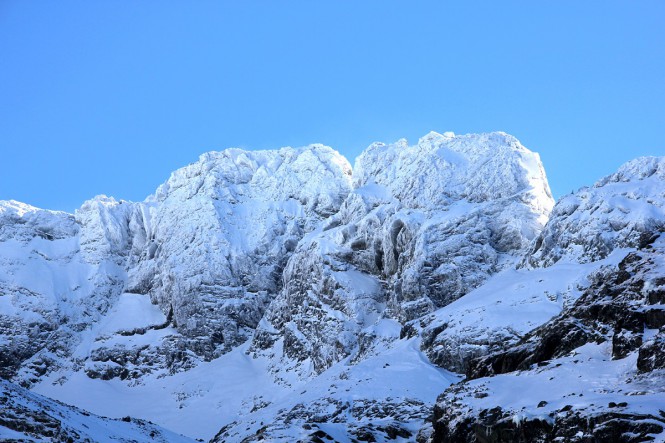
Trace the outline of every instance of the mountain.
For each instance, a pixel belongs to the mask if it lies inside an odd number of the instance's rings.
[[[67,367],[76,371],[82,364],[89,377],[135,379],[146,373],[174,373],[221,355],[249,339],[270,301],[281,285],[281,270],[301,237],[338,208],[351,187],[351,167],[338,153],[321,145],[298,149],[285,148],[278,151],[248,152],[236,150],[205,154],[199,161],[173,173],[169,180],[143,203],[133,203],[100,196],[83,204],[75,215],[41,210],[15,202],[3,202],[0,207],[4,241],[0,253],[4,290],[9,296],[0,323],[4,336],[22,340],[20,346],[12,345],[2,366],[3,375],[27,387],[52,370]]]
[[[623,166],[617,173],[554,203],[540,158],[506,133],[460,135],[429,133],[412,146],[404,139],[393,144],[373,143],[351,164],[333,149],[321,145],[254,152],[232,149],[204,154],[196,162],[177,171],[144,202],[129,202],[98,195],[72,214],[38,209],[16,201],[0,202],[0,374],[9,398],[27,398],[36,414],[46,414],[68,432],[87,435],[68,418],[79,413],[113,417],[103,421],[109,440],[127,423],[151,421],[178,434],[215,441],[550,441],[554,438],[613,441],[665,438],[658,404],[664,404],[661,299],[665,187],[665,158],[640,158]],[[42,395],[83,408],[54,416]],[[18,418],[23,403],[9,402],[5,406]],[[18,432],[18,419],[3,427]],[[135,441],[149,441],[149,434],[136,434]],[[533,393],[523,396],[521,382]]]
[[[626,164],[616,173],[559,201],[552,212],[551,218],[521,262],[538,275],[556,269],[561,262],[602,264],[574,294],[558,314],[520,336],[468,361],[465,381],[448,389],[438,398],[434,413],[434,432],[429,439],[433,442],[502,441],[610,441],[633,442],[665,440],[665,351],[663,335],[665,328],[665,240],[663,236],[665,216],[665,158],[640,158]],[[527,304],[516,308],[514,314],[529,315],[533,301],[523,297]],[[577,271],[589,265],[576,265]],[[519,385],[520,395],[514,395]]]
[[[410,148],[404,139],[393,145],[373,144],[357,159],[354,171],[354,188],[343,202],[338,212],[300,242],[284,271],[284,287],[268,309],[254,336],[251,349],[257,353],[280,357],[279,368],[302,367],[302,361],[314,373],[319,373],[347,356],[360,359],[375,341],[377,320],[390,319],[402,324],[431,312],[462,296],[500,270],[513,264],[541,230],[553,203],[539,158],[510,136],[502,133],[460,136],[430,133]]]

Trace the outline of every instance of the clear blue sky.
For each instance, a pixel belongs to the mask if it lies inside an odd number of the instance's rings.
[[[640,155],[665,155],[665,1],[480,1],[436,2],[376,1],[294,2],[20,1],[0,0],[0,199],[15,199],[46,208],[73,211],[86,199],[102,193],[125,199],[142,200],[176,169],[196,160],[201,152],[235,146],[256,150],[321,142],[336,148],[351,160],[371,142],[407,138],[413,142],[431,130],[461,133],[502,130],[517,136],[524,145],[541,154],[554,194],[558,197],[614,171],[623,162]]]

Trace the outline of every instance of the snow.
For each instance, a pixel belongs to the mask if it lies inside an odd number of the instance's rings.
[[[648,157],[634,160],[621,167],[618,172],[600,180],[592,188],[582,188],[577,193],[562,197],[553,210],[548,225],[542,232],[524,261],[524,265],[534,267],[550,266],[560,260],[566,260],[572,262],[589,262],[604,258],[615,248],[637,247],[642,240],[641,236],[660,230],[665,226],[665,172],[665,157]]]
[[[14,440],[24,439],[25,440],[30,441],[31,437],[29,435],[9,429],[1,425],[0,426],[0,439],[5,439],[9,441]]]
[[[396,404],[407,405],[411,402],[429,405],[435,401],[437,394],[452,383],[460,380],[459,376],[433,366],[419,350],[418,339],[398,340],[387,351],[354,364],[348,358],[307,382],[300,384],[288,394],[260,409],[242,417],[227,431],[231,441],[240,440],[242,436],[252,435],[264,424],[275,424],[270,437],[278,441],[295,441],[308,435],[301,425],[315,416],[340,413],[349,415],[348,422],[336,423],[332,420],[317,421],[318,426],[342,443],[352,443],[348,433],[349,425],[360,426],[370,423],[376,424],[389,423],[393,420],[401,421],[403,425],[415,432],[422,423],[422,418],[409,419],[409,414],[418,415],[418,411],[407,407],[395,416],[371,418],[355,417],[354,408]],[[279,424],[289,412],[299,411],[303,414],[298,418],[291,419],[287,427]],[[391,328],[388,322],[378,328]],[[276,425],[274,417],[281,417]]]
[[[35,394],[10,383],[5,380],[0,380],[0,392],[2,396],[2,405],[8,413],[3,419],[3,423],[0,427],[0,438],[24,438],[28,441],[52,441],[53,434],[65,440],[68,436],[78,439],[102,443],[133,442],[146,442],[151,441],[175,443],[190,443],[194,440],[161,428],[150,423],[133,420],[128,421],[114,420],[98,416]],[[23,432],[13,431],[10,426],[19,427]]]
[[[372,180],[385,187],[407,207],[430,207],[445,206],[450,202],[465,199],[472,201],[482,201],[507,197],[523,193],[545,216],[554,204],[539,156],[526,149],[512,136],[499,132],[483,134],[454,135],[450,133],[443,135],[431,132],[419,140],[418,144],[409,147],[405,139],[391,145],[374,143],[356,159],[354,170],[354,184],[357,189]]]
[[[244,435],[252,434],[259,427],[261,422],[268,423],[272,414],[284,408],[291,409],[298,403],[311,404],[328,397],[351,404],[356,400],[397,401],[401,398],[408,398],[431,404],[435,401],[437,394],[460,377],[431,365],[419,350],[417,340],[400,340],[387,352],[352,365],[346,360],[307,383],[290,378],[289,385],[275,383],[265,359],[255,359],[246,355],[247,343],[209,363],[202,363],[187,372],[166,377],[148,376],[139,384],[131,387],[119,380],[104,381],[91,379],[80,372],[74,373],[62,384],[53,375],[32,388],[34,392],[52,397],[67,403],[75,403],[79,407],[100,415],[119,418],[127,415],[148,420],[193,438],[211,439],[225,423],[242,422],[241,428],[251,427]],[[384,321],[376,326],[382,333],[393,335],[396,331],[396,322]],[[269,407],[250,412],[260,403],[270,403]]]
[[[504,347],[516,342],[528,332],[541,325],[560,313],[566,307],[571,306],[589,284],[588,276],[603,268],[618,264],[630,250],[618,249],[604,260],[586,264],[580,264],[560,262],[548,268],[540,269],[507,269],[490,278],[481,286],[460,299],[420,321],[428,323],[423,331],[424,335],[434,335],[426,350],[430,358],[441,359],[448,364],[450,369],[463,371],[465,362],[471,358],[483,355],[499,347]]]
[[[398,338],[401,331],[401,324],[395,320],[387,319],[381,319],[368,328],[373,332],[379,337],[394,338]]]
[[[202,363],[187,372],[175,374],[167,377],[150,375],[144,378],[140,384],[131,387],[118,379],[106,381],[91,379],[81,372],[74,373],[61,385],[55,376],[49,377],[33,388],[33,391],[77,406],[100,415],[114,417],[132,416],[146,419],[191,437],[209,439],[217,433],[223,424],[239,417],[247,410],[247,402],[257,395],[270,399],[284,394],[284,388],[274,383],[266,369],[265,361],[252,359],[245,354],[246,344],[211,362]]]
[[[131,331],[138,328],[148,328],[162,324],[166,321],[166,317],[159,308],[151,303],[149,296],[140,294],[133,294],[125,293],[120,295],[118,301],[105,318],[99,322],[98,334],[102,335],[111,334],[121,331]]]
[[[203,154],[198,161],[178,170],[144,202],[132,203],[101,195],[84,203],[75,215],[42,210],[14,201],[0,202],[0,348],[17,352],[20,368],[3,376],[32,386],[33,391],[105,416],[143,418],[192,438],[212,439],[224,426],[228,441],[239,441],[263,428],[272,441],[294,441],[311,435],[303,425],[313,423],[340,442],[350,442],[359,428],[398,423],[414,435],[430,414],[437,395],[462,378],[431,363],[462,373],[470,359],[512,344],[571,305],[600,270],[615,265],[649,233],[664,227],[665,159],[647,158],[628,163],[613,175],[558,202],[546,227],[553,203],[540,158],[506,133],[468,134],[430,133],[411,146],[404,139],[392,144],[374,143],[356,159],[354,170],[338,152],[322,145],[251,152],[235,149]],[[634,373],[635,354],[621,361],[610,360],[607,345],[588,345],[541,368],[469,382],[472,389],[491,395],[465,399],[474,411],[498,402],[513,412],[514,421],[521,422],[541,399],[548,400],[543,416],[568,404],[585,408],[598,407],[609,398],[628,402],[628,411],[651,413],[665,401],[658,378]],[[145,438],[134,425],[81,414],[61,405],[53,407],[75,429],[89,429],[94,440]],[[130,374],[105,380],[105,369],[131,369]],[[13,431],[0,427],[0,436],[10,438]]]
[[[639,375],[635,368],[637,354],[634,353],[624,359],[612,360],[611,342],[606,342],[600,345],[591,343],[576,349],[572,355],[552,360],[545,366],[526,371],[504,374],[467,382],[469,391],[475,393],[464,398],[464,405],[476,411],[501,405],[504,410],[515,411],[538,411],[538,415],[529,412],[528,417],[550,420],[550,415],[569,405],[578,410],[584,409],[589,412],[598,412],[607,411],[609,401],[619,404],[624,402],[628,405],[619,409],[621,413],[653,414],[665,405],[665,389],[659,376],[649,374]],[[515,395],[515,386],[520,386],[520,395]],[[546,401],[547,405],[536,407],[541,401]],[[481,392],[488,396],[478,395]]]

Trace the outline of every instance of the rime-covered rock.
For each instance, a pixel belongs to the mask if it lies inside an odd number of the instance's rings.
[[[313,145],[306,148],[251,152],[233,149],[205,154],[195,163],[175,172],[146,203],[148,241],[137,266],[129,271],[128,291],[147,294],[167,313],[172,311],[174,325],[185,338],[187,348],[206,359],[213,358],[244,342],[253,333],[267,306],[281,288],[281,274],[287,260],[302,237],[323,219],[336,211],[350,190],[351,168],[347,161],[335,151],[322,145]]]
[[[15,201],[0,203],[0,307],[0,334],[0,375],[28,385],[52,370],[65,366],[84,367],[88,376],[102,378],[135,378],[154,371],[174,372],[192,367],[198,359],[209,360],[244,342],[251,335],[271,300],[282,286],[282,268],[304,234],[314,229],[321,220],[336,212],[351,188],[351,166],[335,151],[319,144],[303,148],[250,152],[234,149],[203,154],[199,161],[177,171],[144,203],[131,203],[100,195],[84,203],[75,215],[38,209]],[[123,302],[134,296],[141,312],[152,312],[151,303],[161,310],[163,326],[157,330],[149,317],[135,317],[132,330],[108,330],[109,319],[133,315],[132,307]]]
[[[539,156],[526,149],[513,137],[503,133],[457,136],[450,134],[430,133],[410,147],[404,139],[392,145],[374,143],[358,157],[354,170],[354,188],[337,212],[318,229],[301,241],[284,271],[284,288],[270,306],[254,337],[253,350],[267,353],[279,341],[284,357],[291,361],[310,361],[315,372],[319,372],[352,353],[358,345],[358,336],[381,316],[407,322],[448,304],[481,284],[491,275],[513,263],[544,225],[553,203]]]
[[[125,284],[125,269],[130,253],[130,233],[128,222],[134,206],[101,196],[84,204],[75,216],[61,212],[44,210],[15,202],[0,202],[1,232],[0,255],[0,331],[4,340],[0,341],[0,372],[4,378],[15,378],[18,382],[28,385],[44,374],[65,364],[82,338],[81,332],[101,318],[116,301]]]
[[[548,266],[561,260],[581,263],[594,261],[604,258],[617,248],[634,248],[646,244],[655,233],[665,229],[665,157],[642,157],[626,163],[616,173],[599,180],[592,188],[583,188],[573,194],[561,198],[553,210],[548,224],[535,241],[522,261],[523,266],[539,267]]]

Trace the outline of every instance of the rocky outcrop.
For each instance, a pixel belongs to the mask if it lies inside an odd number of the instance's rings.
[[[175,172],[148,202],[150,239],[137,267],[131,271],[127,291],[148,294],[166,313],[172,310],[174,326],[186,338],[186,348],[209,360],[244,342],[254,331],[266,308],[282,285],[281,274],[287,260],[302,237],[326,217],[335,212],[350,189],[351,169],[346,160],[330,148],[314,144],[308,148],[250,152],[234,150],[206,154],[196,163]]]
[[[75,216],[59,212],[43,210],[15,202],[0,203],[2,234],[0,245],[0,331],[9,341],[0,342],[0,372],[4,378],[14,378],[22,384],[28,385],[45,374],[63,365],[82,338],[80,333],[102,317],[115,302],[122,291],[125,281],[124,270],[131,254],[130,221],[134,206],[103,197],[99,197],[84,204]]]
[[[630,413],[620,411],[593,412],[582,409],[574,410],[567,406],[558,411],[540,417],[518,418],[513,411],[505,411],[500,407],[481,411],[478,416],[460,421],[453,413],[454,405],[449,408],[436,406],[435,413],[441,423],[445,421],[456,423],[453,427],[437,425],[435,435],[426,441],[433,442],[468,443],[475,442],[516,443],[544,443],[558,441],[581,443],[592,442],[610,442],[633,443],[653,441],[655,435],[662,434],[665,429],[665,414],[661,415]]]
[[[548,268],[526,269],[507,269],[489,279],[481,286],[455,302],[426,316],[408,323],[403,330],[404,335],[422,337],[421,348],[432,362],[443,368],[459,373],[466,373],[474,360],[486,355],[508,349],[516,344],[533,329],[545,323],[575,302],[593,281],[598,280],[608,266],[614,266],[626,254],[618,251],[606,259],[587,264],[558,263]]]
[[[665,241],[661,235],[664,216],[661,211],[663,182],[662,159],[647,158],[629,163],[616,174],[598,182],[595,188],[563,199],[553,210],[553,216],[524,262],[530,265],[549,266],[560,260],[599,260],[618,248],[634,247],[616,266],[603,266],[590,277],[590,284],[574,302],[560,313],[511,344],[470,361],[466,368],[467,380],[446,390],[438,399],[434,417],[434,431],[428,441],[434,442],[535,441],[649,441],[665,433],[665,413],[657,408],[665,399],[663,384],[663,304]],[[625,212],[620,229],[608,229],[621,207],[630,207],[631,211]],[[571,200],[586,202],[570,212],[566,210]],[[510,392],[518,384],[523,395],[511,397]],[[613,205],[611,211],[599,210],[607,201]],[[595,229],[598,235],[580,236],[588,229]]]
[[[393,145],[373,144],[357,159],[354,171],[354,188],[337,213],[299,243],[284,272],[284,288],[270,306],[253,339],[252,350],[258,353],[281,354],[289,361],[311,361],[315,374],[352,353],[359,343],[357,337],[378,318],[392,318],[404,323],[448,304],[481,284],[490,276],[514,261],[542,228],[553,203],[539,157],[519,144],[515,138],[503,133],[460,136],[430,133],[412,147],[402,140]]]
[[[526,335],[521,342],[508,350],[488,355],[473,362],[467,373],[467,377],[476,378],[520,370],[525,370],[536,364],[566,355],[572,351],[588,343],[599,343],[610,340],[612,344],[612,357],[623,358],[639,349],[645,341],[644,336],[645,328],[653,330],[660,326],[646,322],[648,312],[659,311],[664,305],[649,303],[649,290],[643,290],[647,281],[652,285],[665,283],[665,274],[660,275],[655,263],[659,261],[663,251],[655,253],[643,250],[629,254],[615,269],[597,276],[597,280],[591,286],[576,302],[571,308],[547,323]],[[659,285],[653,287],[653,291],[660,291],[663,287]]]
[[[516,345],[474,360],[467,371],[467,381],[450,388],[439,397],[434,413],[434,431],[430,442],[544,442],[559,439],[577,442],[597,441],[628,442],[649,441],[656,435],[665,435],[665,412],[657,409],[665,400],[663,362],[663,325],[647,313],[661,310],[664,306],[657,302],[665,283],[662,261],[665,251],[665,241],[659,239],[654,245],[629,254],[616,268],[607,271],[592,284],[570,309],[528,334]],[[505,400],[517,384],[524,390],[523,401]]]
[[[561,198],[553,210],[548,224],[533,243],[521,265],[535,267],[549,266],[561,260],[583,263],[602,259],[617,248],[635,248],[648,244],[653,233],[665,229],[665,203],[662,192],[665,178],[665,157],[642,157],[627,163],[620,168],[618,172],[600,180],[592,188],[584,188],[573,194]]]
[[[431,413],[430,406],[413,399],[402,399],[390,402],[361,399],[355,402],[343,402],[333,398],[323,398],[313,403],[298,403],[291,408],[278,413],[271,422],[267,423],[252,434],[244,436],[242,442],[279,441],[293,441],[294,434],[302,437],[298,441],[317,443],[328,441],[356,441],[375,442],[388,440],[411,441],[415,438],[414,423],[422,423]],[[220,430],[210,443],[220,443],[238,440],[237,428],[242,428],[243,423],[231,423]]]
[[[365,251],[372,253],[380,275],[389,283],[390,305],[404,322],[420,316],[422,311],[414,306],[427,306],[424,310],[445,306],[478,285],[504,265],[505,258],[521,254],[547,221],[553,202],[539,156],[523,147],[516,138],[503,133],[456,136],[451,133],[444,134],[430,133],[412,147],[401,141],[393,145],[373,144],[357,159],[354,174],[355,191],[362,196],[371,193],[375,187],[383,188],[381,194],[392,199],[373,211],[361,210],[352,204],[340,211],[339,218],[346,238],[341,243],[357,252],[363,251],[362,244],[368,245]],[[378,214],[381,230],[377,235],[371,222]]]

